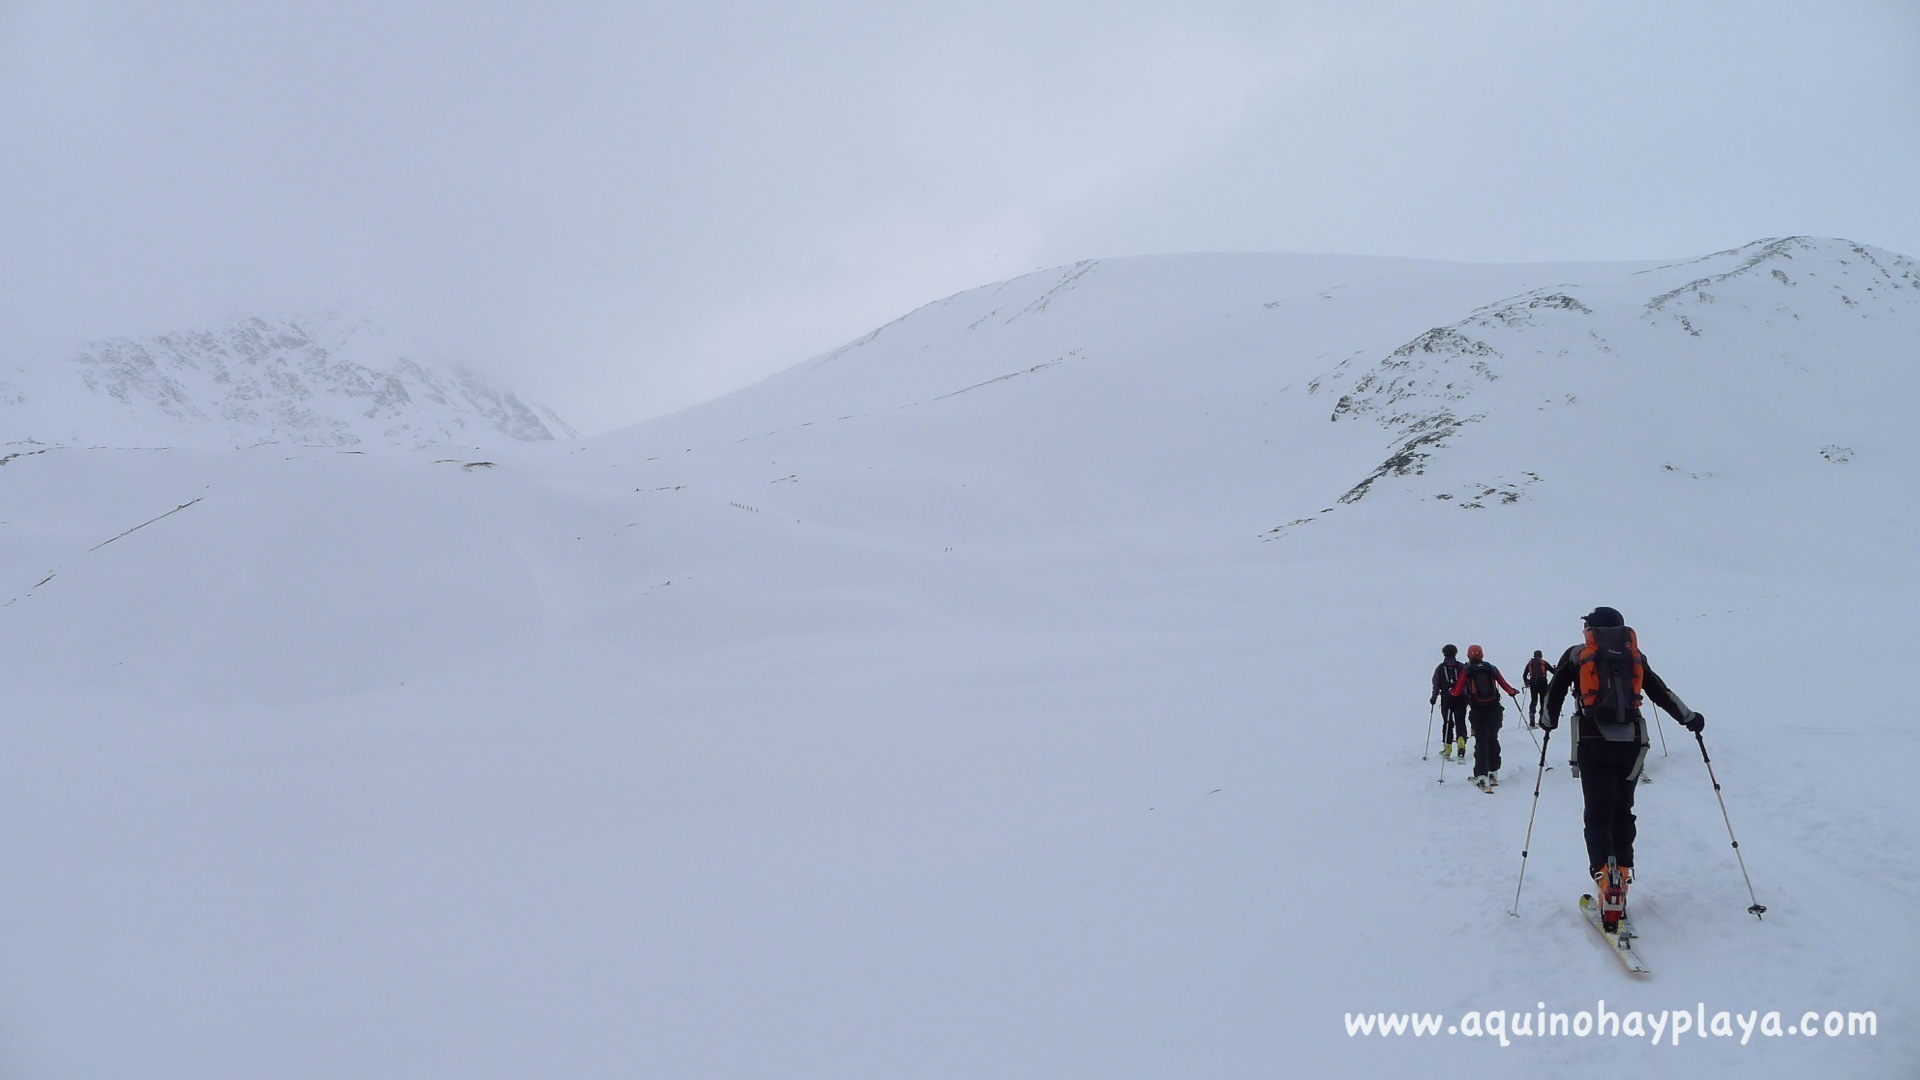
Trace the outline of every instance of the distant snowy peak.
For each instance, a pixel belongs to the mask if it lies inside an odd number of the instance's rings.
[[[1794,237],[1761,241],[1685,263],[1635,273],[1624,290],[1610,282],[1588,287],[1555,286],[1488,304],[1455,323],[1429,329],[1357,375],[1333,408],[1332,419],[1371,415],[1385,427],[1403,427],[1468,398],[1476,388],[1501,377],[1501,361],[1525,357],[1590,357],[1613,353],[1614,347],[1588,317],[1597,309],[1573,294],[1585,293],[1600,307],[1624,313],[1631,305],[1640,322],[1655,330],[1701,338],[1719,310],[1742,331],[1802,322],[1805,317],[1904,315],[1920,306],[1920,271],[1912,258],[1843,241]],[[1312,391],[1351,375],[1351,358],[1309,386]]]
[[[1758,240],[1737,248],[1641,273],[1660,273],[1701,268],[1706,276],[1695,277],[1684,285],[1655,298],[1649,305],[1652,310],[1678,294],[1693,292],[1745,276],[1770,277],[1781,285],[1794,286],[1788,275],[1799,258],[1810,277],[1824,267],[1840,279],[1828,283],[1838,290],[1850,282],[1869,294],[1877,287],[1912,287],[1920,284],[1915,261],[1907,256],[1842,239],[1796,236]]]
[[[80,442],[229,447],[275,442],[325,445],[412,447],[468,441],[491,432],[525,442],[577,437],[573,429],[544,407],[529,404],[462,369],[439,370],[415,359],[411,350],[371,323],[332,314],[279,320],[251,318],[215,331],[197,331],[89,342],[63,361],[0,374],[0,421],[5,441]]]
[[[1862,362],[1899,359],[1886,354],[1890,348],[1912,348],[1911,328],[1920,318],[1920,269],[1910,257],[1837,239],[1793,237],[1763,240],[1687,262],[1657,266],[1624,277],[1545,287],[1482,306],[1453,323],[1429,329],[1369,365],[1363,356],[1352,357],[1307,384],[1309,394],[1335,393],[1329,420],[1368,418],[1393,432],[1399,441],[1378,468],[1343,495],[1340,502],[1357,502],[1382,478],[1422,475],[1431,456],[1502,403],[1559,409],[1577,405],[1599,381],[1670,377],[1696,357],[1708,359],[1720,379],[1732,377],[1732,362],[1770,359],[1838,386],[1851,386]]]

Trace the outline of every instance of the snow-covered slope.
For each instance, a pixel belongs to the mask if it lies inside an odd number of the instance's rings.
[[[1856,684],[1903,672],[1917,506],[1904,434],[1919,400],[1920,286],[1908,259],[1839,241],[1790,239],[1674,264],[1494,266],[1275,255],[1098,260],[963,293],[702,408],[581,443],[513,445],[481,457],[260,446],[231,452],[27,448],[0,469],[0,651],[9,702],[0,735],[0,1072],[9,1077],[196,1076],[1912,1076],[1920,1064],[1919,938],[1904,913],[1920,884],[1914,723]],[[1509,723],[1503,788],[1487,797],[1423,752],[1426,682],[1442,642],[1480,642],[1510,672],[1536,647],[1556,654],[1594,603],[1623,608],[1659,671],[1696,708],[1766,920],[1757,922],[1697,745],[1669,722],[1643,791],[1636,915],[1655,976],[1632,981],[1575,913],[1584,868],[1579,797],[1556,736],[1527,841],[1539,750]],[[1347,1013],[1590,1012],[1875,1014],[1877,1035],[1710,1037],[1348,1037]]]
[[[547,408],[528,404],[464,370],[441,372],[413,358],[410,348],[367,320],[332,314],[283,320],[249,319],[219,330],[93,341],[59,362],[40,359],[0,369],[0,429],[7,443],[234,448],[266,442],[340,446],[416,447],[506,436],[520,441],[571,438],[576,434]]]

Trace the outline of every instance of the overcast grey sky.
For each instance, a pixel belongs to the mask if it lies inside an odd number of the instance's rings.
[[[1803,2],[1218,2],[629,2],[0,0],[0,353],[12,359],[106,334],[156,332],[355,301],[413,337],[435,361],[463,360],[595,432],[687,404],[784,368],[940,295],[1085,257],[1182,251],[1335,252],[1499,261],[1685,257],[1789,232],[1834,235],[1920,254],[1920,2]]]

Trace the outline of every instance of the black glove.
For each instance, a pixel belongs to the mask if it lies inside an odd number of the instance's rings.
[[[1436,689],[1430,696],[1430,706],[1437,703],[1438,692]]]
[[[1695,733],[1701,732],[1704,728],[1705,722],[1704,714],[1699,712],[1693,712],[1683,723],[1688,730]]]
[[[1552,715],[1542,715],[1538,722],[1541,729],[1548,731],[1552,731],[1557,729],[1559,722],[1559,717]]]

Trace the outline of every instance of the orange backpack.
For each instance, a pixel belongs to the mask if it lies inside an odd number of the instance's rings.
[[[1644,657],[1637,646],[1637,634],[1629,627],[1591,627],[1586,630],[1584,646],[1579,650],[1578,689],[1581,708],[1597,720],[1618,723],[1628,723],[1631,710],[1636,710],[1641,703],[1645,670]]]

